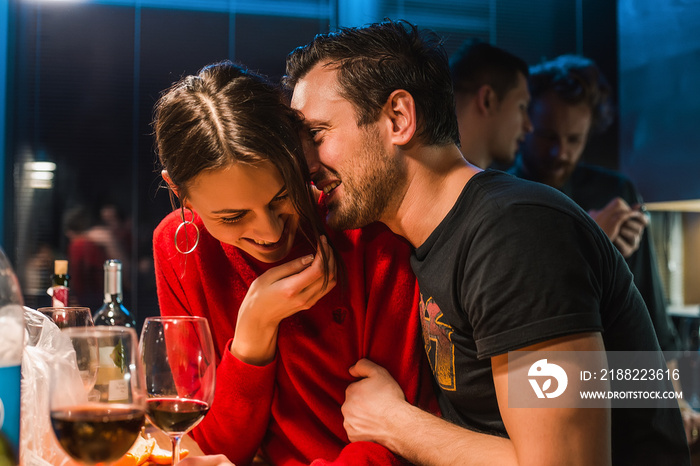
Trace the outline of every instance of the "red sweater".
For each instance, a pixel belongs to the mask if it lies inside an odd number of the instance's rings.
[[[329,232],[329,236],[341,255],[347,271],[347,285],[340,283],[314,306],[282,321],[279,328],[276,357],[272,363],[261,367],[244,364],[228,351],[234,332],[238,309],[252,281],[266,270],[282,263],[266,264],[258,261],[237,248],[214,239],[205,229],[200,219],[195,219],[202,235],[195,251],[186,257],[175,251],[173,237],[180,220],[178,212],[167,216],[154,231],[154,258],[161,315],[196,315],[205,317],[210,321],[219,363],[215,397],[210,412],[191,434],[205,453],[222,453],[239,466],[249,463],[258,451],[271,463],[277,465],[360,465],[399,464],[400,460],[382,446],[369,442],[348,443],[341,411],[346,387],[355,380],[347,371],[363,356],[386,368],[401,386],[409,402],[436,411],[430,372],[423,348],[418,310],[418,288],[409,264],[410,246],[379,223],[343,233]],[[314,251],[298,233],[296,244],[283,263]]]

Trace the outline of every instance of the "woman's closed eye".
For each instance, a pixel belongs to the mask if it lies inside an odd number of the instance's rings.
[[[288,198],[289,200],[289,194],[286,192],[283,193],[275,197],[270,203],[271,205],[273,204],[282,202],[287,200]]]
[[[232,216],[226,217],[220,217],[219,216],[218,221],[224,224],[233,224],[238,222],[243,219],[246,214],[244,211],[243,213]]]

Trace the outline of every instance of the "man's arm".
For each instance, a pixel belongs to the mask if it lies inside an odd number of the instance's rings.
[[[610,409],[596,408],[508,408],[508,355],[504,354],[492,358],[492,370],[501,415],[516,452],[519,465],[554,465],[558,464],[577,465],[611,465],[611,432]],[[523,351],[587,351],[596,352],[604,359],[604,345],[600,333],[589,333],[560,338],[524,348]],[[577,392],[576,377],[570,377],[568,389]],[[600,361],[598,367],[605,367],[606,361]]]
[[[362,379],[350,385],[346,391],[346,400],[342,408],[345,429],[351,441],[375,441],[415,464],[438,465],[468,464],[473,465],[504,465],[517,464],[514,450],[511,441],[505,438],[472,432],[435,416],[406,402],[401,389],[388,372],[383,368],[366,359],[362,359],[350,369],[351,374]]]
[[[416,464],[437,465],[465,464],[472,465],[591,465],[611,465],[610,424],[610,409],[583,408],[579,409],[567,408],[508,408],[507,354],[492,358],[494,381],[500,409],[510,439],[470,431],[433,416],[405,402],[402,391],[384,369],[364,359],[350,369],[353,375],[365,378],[349,386],[343,410],[346,430],[351,441],[364,440],[376,441],[386,446],[397,454]],[[525,351],[604,351],[602,339],[598,333],[561,338],[524,348]],[[577,390],[576,380],[571,379],[569,389]]]

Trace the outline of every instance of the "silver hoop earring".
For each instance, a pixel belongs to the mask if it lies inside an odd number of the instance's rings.
[[[176,250],[183,255],[187,255],[193,252],[196,248],[198,244],[200,237],[200,232],[197,226],[194,222],[194,213],[190,208],[181,207],[181,216],[182,222],[177,228],[174,237],[174,242]],[[182,228],[188,225],[192,225],[196,231],[196,239],[194,244],[188,251],[183,251],[179,248],[177,239],[180,232]],[[185,218],[185,209],[189,210],[192,216],[192,220],[188,221]],[[187,234],[185,230],[185,235]],[[187,241],[187,235],[186,238]]]

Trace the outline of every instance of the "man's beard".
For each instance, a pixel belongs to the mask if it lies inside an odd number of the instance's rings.
[[[382,146],[378,131],[370,126],[365,132],[366,138],[356,158],[354,166],[363,168],[362,172],[355,171],[351,174],[342,174],[343,198],[329,206],[328,224],[331,228],[342,230],[359,228],[381,219],[390,203],[397,196],[406,176],[405,166],[395,157],[391,156]]]

